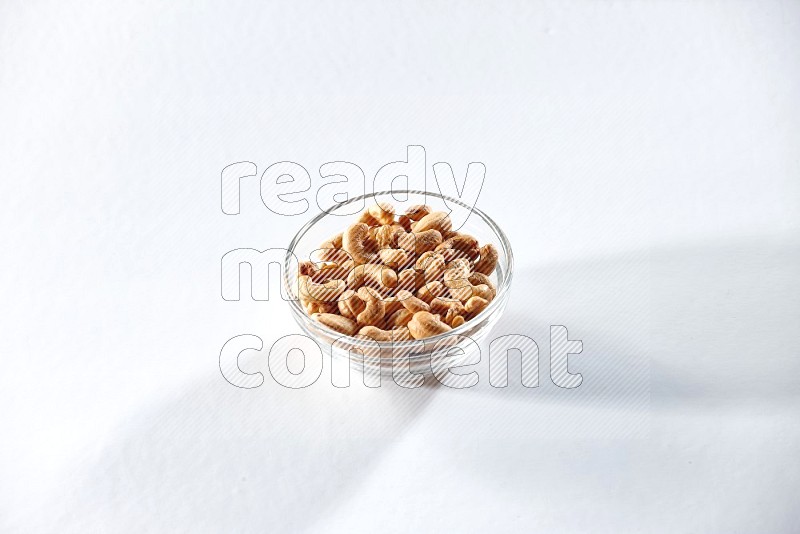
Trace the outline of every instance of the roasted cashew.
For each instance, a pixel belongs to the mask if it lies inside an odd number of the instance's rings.
[[[348,228],[343,234],[342,243],[342,247],[352,258],[356,264],[364,264],[372,262],[376,258],[369,239],[369,225],[362,223],[356,223]]]
[[[454,315],[450,321],[448,323],[452,328],[456,328],[462,325],[466,322],[465,318],[461,315]]]
[[[423,272],[425,282],[432,282],[438,280],[445,270],[446,264],[444,258],[439,252],[429,251],[422,254],[417,260],[415,264],[415,269]]]
[[[359,330],[358,334],[380,342],[403,341],[411,340],[412,338],[408,328],[406,326],[402,326],[389,330],[383,330],[374,326],[364,326]]]
[[[433,229],[438,231],[442,235],[451,231],[452,223],[448,213],[444,212],[432,212],[419,219],[416,223],[412,224],[413,233],[418,233]]]
[[[413,316],[412,312],[404,308],[399,310],[398,310],[389,317],[386,321],[387,327],[393,327],[406,326]]]
[[[441,318],[426,311],[420,311],[415,313],[411,320],[407,326],[411,335],[416,339],[422,339],[450,331],[451,327],[441,321]]]
[[[319,264],[315,264],[312,262],[301,262],[301,269],[310,270],[309,274],[313,282],[319,283],[323,283],[333,279],[346,279],[350,269],[332,262],[324,262]],[[312,264],[310,268],[305,264],[310,264]]]
[[[465,258],[472,262],[479,258],[480,252],[478,241],[472,236],[464,234],[459,234],[443,241],[435,250],[442,253],[447,261],[449,262],[459,258]]]
[[[477,296],[473,296],[466,302],[464,306],[467,313],[470,318],[474,317],[484,310],[488,305],[490,301]]]
[[[337,305],[338,309],[343,316],[352,319],[356,319],[357,315],[365,309],[365,302],[358,296],[354,290],[348,289],[340,295]]]
[[[315,313],[311,317],[326,326],[340,333],[351,336],[357,332],[358,328],[355,322],[352,320],[337,314],[331,313]]]
[[[316,283],[308,276],[300,276],[299,281],[299,289],[301,300],[304,298],[309,301],[324,302],[335,302],[339,296],[343,293],[346,288],[346,283],[342,280],[331,279],[323,284]]]
[[[487,300],[492,300],[496,295],[496,289],[494,284],[488,276],[482,273],[473,272],[468,279],[470,283],[474,286],[485,285],[488,287],[491,298],[487,298]],[[487,297],[483,295],[477,295],[483,298]]]
[[[409,261],[409,255],[404,249],[384,248],[379,251],[379,257],[384,264],[395,269],[402,268],[408,265]]]
[[[420,287],[417,292],[417,297],[429,304],[433,298],[444,295],[447,290],[442,283],[438,281],[427,283]]]
[[[307,313],[311,314],[318,313],[335,313],[338,308],[337,303],[333,302],[323,302],[309,301],[306,307]]]
[[[396,292],[404,289],[415,293],[425,283],[424,274],[410,268],[401,270],[398,274],[398,282],[395,288]]]
[[[441,297],[436,297],[430,301],[430,310],[434,313],[446,314],[452,310],[456,310],[453,312],[457,315],[465,315],[466,313],[464,305],[460,300]]]
[[[413,205],[406,211],[405,216],[409,219],[413,221],[417,221],[428,215],[431,211],[430,207],[426,205]]]
[[[358,325],[363,326],[368,325],[375,326],[381,323],[385,316],[385,305],[379,294],[374,290],[365,286],[359,288],[357,293],[359,298],[365,302],[365,309],[357,315],[357,319]]]
[[[468,279],[470,272],[470,265],[468,260],[462,258],[455,260],[448,265],[446,270],[443,275],[444,284],[448,289],[450,294],[454,297],[464,301],[471,297],[473,293],[471,284]]]
[[[413,313],[420,311],[430,311],[430,305],[418,297],[416,297],[410,292],[406,290],[402,290],[397,293],[397,298],[402,304],[402,306]]]
[[[389,248],[394,248],[397,243],[398,234],[405,233],[405,229],[400,224],[387,224],[375,228],[372,236],[380,249]]]
[[[367,211],[380,225],[391,225],[394,221],[395,208],[390,204],[385,202],[381,202],[369,206]]]
[[[312,257],[317,257],[320,261],[333,262],[340,264],[350,259],[350,255],[343,250],[342,249],[342,244],[343,234],[339,233],[320,244],[319,248]]]
[[[463,312],[456,307],[450,307],[445,314],[443,321],[447,324],[454,328],[462,324],[466,321],[463,316]]]
[[[480,259],[475,264],[473,268],[474,272],[480,273],[488,276],[495,270],[499,257],[499,253],[495,246],[489,243],[480,248]]]
[[[395,271],[388,267],[378,264],[364,264],[357,266],[350,271],[347,277],[347,287],[351,289],[356,289],[367,283],[379,289],[384,292],[388,292],[397,285],[398,280]]]
[[[442,236],[440,232],[434,229],[424,230],[426,231],[398,234],[397,241],[398,246],[406,251],[420,255],[427,251],[434,250],[438,245],[442,243]]]

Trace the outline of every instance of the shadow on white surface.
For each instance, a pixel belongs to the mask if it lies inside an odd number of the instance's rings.
[[[488,386],[488,353],[480,363],[481,383],[474,390],[455,391],[433,386],[408,391],[386,381],[379,390],[368,390],[355,380],[349,389],[335,389],[326,379],[305,390],[287,390],[270,381],[255,390],[238,390],[219,377],[183,392],[128,421],[91,464],[78,466],[43,515],[33,520],[42,530],[80,532],[107,530],[111,524],[124,531],[169,530],[260,532],[294,532],[309,530],[358,507],[351,498],[369,490],[361,487],[386,455],[404,457],[408,433],[426,445],[419,457],[446,470],[458,455],[460,472],[475,487],[516,490],[538,496],[542,475],[562,498],[575,488],[584,488],[587,507],[593,499],[619,510],[648,506],[636,497],[589,498],[590,492],[606,493],[604,480],[615,477],[624,487],[649,494],[646,501],[685,504],[688,498],[704,499],[701,489],[682,494],[685,487],[709,488],[725,476],[726,457],[702,466],[702,458],[669,448],[670,440],[678,440],[683,451],[706,448],[729,434],[739,445],[721,450],[753,476],[759,476],[755,464],[750,467],[746,426],[756,404],[783,406],[797,401],[796,377],[800,369],[795,346],[786,346],[786,333],[796,326],[799,312],[796,273],[798,250],[781,242],[760,241],[658,250],[584,262],[520,270],[515,277],[512,302],[491,336],[525,332],[540,345],[540,388],[522,389],[511,363],[508,389]],[[548,379],[549,324],[566,324],[572,339],[582,339],[585,351],[569,360],[572,371],[584,374],[584,384],[576,390],[557,389]],[[581,437],[572,455],[546,452],[547,470],[531,463],[532,447],[549,437]],[[416,466],[397,465],[393,480],[380,485],[388,503],[406,491]],[[719,437],[706,433],[721,407],[727,415]],[[681,456],[676,469],[689,483],[680,482],[664,470],[674,453]],[[764,275],[746,290],[732,291],[756,270]],[[773,469],[753,484],[762,488],[783,475]],[[768,511],[774,525],[781,525],[781,502]],[[624,438],[610,449],[590,437]],[[792,435],[775,449],[780,455],[797,444]],[[773,432],[786,418],[762,423],[761,432]],[[719,507],[732,504],[734,495],[715,494]],[[697,524],[709,524],[718,514],[711,509]],[[753,436],[752,446],[763,447],[767,436]],[[483,439],[493,440],[491,449],[482,448]],[[652,508],[648,520],[658,517],[660,509]],[[648,428],[652,416],[657,426]]]
[[[46,528],[61,531],[100,532],[113,525],[124,531],[169,530],[257,532],[300,532],[349,496],[378,459],[403,438],[437,390],[428,386],[412,392],[387,383],[378,390],[369,390],[359,383],[340,391],[324,381],[304,390],[287,390],[271,381],[254,390],[239,390],[219,377],[133,418],[107,446],[95,465],[86,465],[67,482],[70,489],[50,510],[62,510],[62,516]]]

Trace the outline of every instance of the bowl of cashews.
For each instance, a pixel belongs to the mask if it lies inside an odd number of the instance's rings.
[[[284,269],[284,283],[292,313],[303,332],[334,358],[347,358],[352,367],[372,373],[392,374],[397,378],[397,366],[413,374],[431,374],[432,359],[449,358],[448,365],[455,366],[472,358],[505,308],[513,272],[513,254],[506,235],[488,215],[453,198],[427,191],[396,190],[359,196],[322,211],[300,229],[288,247]]]

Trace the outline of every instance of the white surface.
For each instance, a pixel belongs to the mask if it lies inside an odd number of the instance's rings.
[[[794,532],[798,521],[798,348],[800,237],[800,4],[784,2],[403,3],[395,6],[229,3],[4,3],[0,8],[0,161],[3,247],[0,400],[0,530],[7,532],[173,531],[458,532]],[[306,217],[278,218],[260,203],[257,180],[244,183],[241,215],[224,216],[219,209],[219,171],[234,161],[253,160],[261,171],[285,159],[304,164],[318,185],[320,163],[353,160],[371,177],[382,164],[403,158],[407,144],[425,145],[430,164],[447,160],[461,176],[471,160],[486,163],[487,177],[478,205],[505,227],[517,253],[515,291],[497,333],[527,333],[539,343],[543,364],[539,389],[489,389],[483,357],[481,383],[475,390],[367,388],[334,389],[326,379],[303,391],[285,390],[270,380],[254,391],[237,390],[221,378],[217,358],[224,341],[237,334],[256,333],[267,343],[296,331],[283,302],[223,302],[219,295],[219,258],[231,248],[284,246]],[[549,324],[565,324],[585,348],[569,365],[585,375],[579,390],[559,391],[546,378]]]

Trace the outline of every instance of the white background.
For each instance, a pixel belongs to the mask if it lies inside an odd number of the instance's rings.
[[[0,530],[7,532],[378,532],[793,532],[797,530],[800,294],[800,3],[784,2],[484,2],[322,3],[192,2],[4,2],[0,7],[0,228],[3,250],[0,356]],[[513,376],[507,390],[490,389],[482,358],[480,383],[474,390],[365,388],[356,375],[349,390],[331,387],[327,360],[320,382],[303,391],[285,390],[270,378],[255,390],[234,389],[218,372],[219,351],[227,338],[255,333],[269,346],[280,336],[298,332],[284,302],[225,302],[219,297],[220,257],[232,248],[284,246],[310,215],[280,218],[263,207],[256,179],[243,182],[241,215],[227,216],[220,211],[220,170],[234,161],[252,160],[260,173],[277,160],[301,162],[319,185],[318,167],[326,161],[353,161],[371,178],[381,165],[403,158],[408,144],[424,145],[429,164],[446,160],[461,177],[470,161],[483,161],[488,171],[478,205],[506,229],[517,256],[512,297],[495,334],[520,333],[534,337],[542,352],[541,386],[524,390]],[[547,378],[548,325],[564,323],[585,348],[569,364],[585,378],[578,390],[560,391]]]

